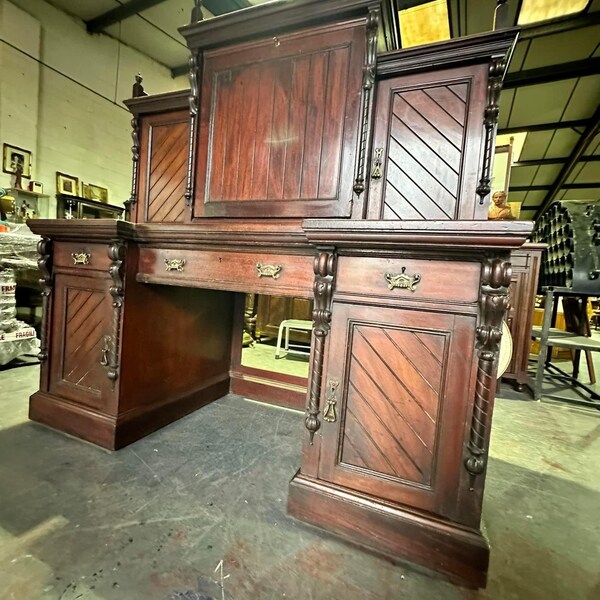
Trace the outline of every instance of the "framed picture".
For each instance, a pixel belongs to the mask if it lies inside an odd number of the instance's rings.
[[[20,170],[22,177],[29,178],[31,177],[31,164],[32,154],[30,151],[4,143],[3,148],[3,172],[16,175],[18,170]]]
[[[77,196],[79,192],[79,182],[78,178],[62,173],[58,172],[56,174],[57,181],[56,183],[57,193],[61,194],[72,195]]]
[[[85,199],[102,202],[104,203],[108,203],[108,189],[103,187],[97,186],[92,184],[88,184],[82,183],[82,195]]]

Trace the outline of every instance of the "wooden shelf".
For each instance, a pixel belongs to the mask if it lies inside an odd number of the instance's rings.
[[[16,194],[19,195],[24,195],[37,198],[50,198],[50,195],[46,194],[42,194],[34,192],[27,190],[12,187],[10,188],[5,188],[8,193],[12,195]]]

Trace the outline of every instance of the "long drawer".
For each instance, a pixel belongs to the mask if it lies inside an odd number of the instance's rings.
[[[388,298],[432,300],[446,302],[471,303],[477,302],[479,294],[480,263],[472,262],[457,263],[438,260],[419,260],[399,258],[379,258],[341,256],[338,261],[336,287],[337,292],[362,296]]]
[[[190,250],[141,248],[140,253],[137,279],[141,282],[262,293],[284,296],[312,297],[314,256],[217,250]]]

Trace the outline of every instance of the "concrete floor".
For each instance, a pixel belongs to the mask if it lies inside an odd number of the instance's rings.
[[[459,599],[588,600],[600,598],[600,479],[597,475],[600,455],[600,411],[516,400],[497,401],[484,514],[492,549],[488,588],[477,592],[462,589],[426,575],[407,565],[395,566],[285,516],[287,484],[300,461],[301,414],[229,396],[116,453],[110,453],[27,421],[27,398],[37,387],[38,367],[26,367],[0,372],[0,600],[264,600],[287,598],[294,600],[416,600]]]

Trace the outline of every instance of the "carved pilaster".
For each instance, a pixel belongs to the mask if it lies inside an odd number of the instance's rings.
[[[43,237],[38,241],[37,250],[39,257],[37,263],[41,275],[39,282],[41,286],[42,306],[42,316],[40,336],[40,350],[38,357],[41,362],[47,361],[48,355],[48,342],[49,310],[50,298],[52,291],[52,273],[51,265],[52,241],[48,238]]]
[[[140,139],[139,141],[140,126],[139,117],[134,116],[131,121],[132,132],[131,134],[133,143],[131,148],[132,154],[132,185],[130,199],[124,203],[126,210],[125,219],[130,221],[131,213],[131,207],[137,202],[138,186],[138,169],[140,154]]]
[[[375,77],[377,54],[377,37],[380,15],[380,7],[372,7],[369,12],[367,23],[367,47],[363,72],[362,96],[361,101],[362,107],[361,112],[360,141],[359,146],[355,181],[353,189],[358,196],[365,190],[365,170],[366,158],[368,151],[368,143],[373,107],[373,90],[375,81]]]
[[[502,332],[502,322],[509,303],[508,288],[510,284],[512,271],[511,264],[500,259],[487,260],[482,267],[482,274],[480,298],[480,324],[477,331],[478,371],[469,440],[467,447],[469,455],[465,460],[465,468],[474,476],[484,473],[487,460],[487,441],[491,424],[491,416],[496,385],[497,363]]]
[[[314,299],[313,318],[314,324],[313,334],[314,338],[309,393],[309,399],[305,421],[305,425],[310,435],[310,443],[313,443],[314,435],[321,425],[319,418],[325,343],[330,328],[331,318],[331,306],[334,284],[335,254],[331,251],[322,251],[315,257],[314,266],[315,279],[313,287]]]
[[[113,299],[113,328],[108,355],[108,378],[114,382],[118,378],[121,322],[121,318],[124,294],[123,267],[123,263],[125,258],[126,246],[121,240],[114,240],[108,247],[108,255],[111,260],[109,271],[113,284],[110,288],[110,293]]]
[[[480,198],[479,203],[483,204],[485,198],[490,192],[491,174],[491,170],[494,148],[495,132],[498,121],[499,109],[499,100],[503,78],[506,67],[506,58],[493,60],[489,68],[489,75],[487,93],[487,103],[484,114],[484,125],[485,129],[484,140],[484,153],[481,177],[476,192]]]
[[[191,205],[194,192],[196,153],[197,153],[197,135],[199,100],[199,79],[200,59],[197,51],[193,51],[189,59],[189,70],[190,92],[189,102],[190,114],[190,131],[188,157],[186,187],[184,196],[185,196],[186,205]]]

